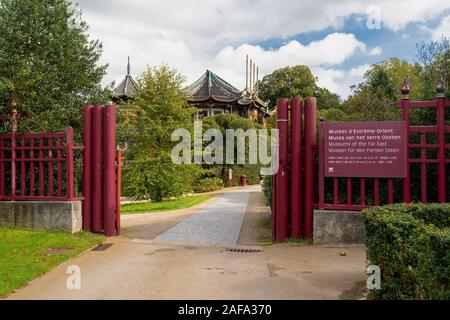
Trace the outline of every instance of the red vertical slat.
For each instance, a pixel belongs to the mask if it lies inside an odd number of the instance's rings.
[[[421,201],[425,203],[427,202],[427,164],[423,161],[420,166],[421,168]],[[427,144],[426,143],[426,133],[421,133],[420,138],[420,143],[423,145]],[[426,160],[426,149],[425,147],[421,147],[421,159],[422,161]]]
[[[83,205],[83,229],[87,231],[91,231],[92,229],[92,162],[91,164],[92,158],[92,123],[93,105],[88,105],[84,107],[83,141],[83,198],[84,196]]]
[[[366,204],[366,200],[365,183],[365,178],[361,178],[360,181],[360,191],[361,201],[361,205],[365,205]]]
[[[5,163],[4,144],[4,139],[2,138],[0,138],[0,196],[4,196],[5,194]]]
[[[104,224],[104,232],[105,236],[112,236],[116,234],[116,206],[117,202],[116,195],[117,190],[115,177],[116,143],[115,135],[116,131],[116,111],[114,105],[107,105],[104,109],[104,128],[103,132],[104,136],[104,202],[103,210]]]
[[[279,165],[277,177],[278,178],[277,185],[277,241],[281,242],[286,240],[288,236],[288,227],[289,193],[288,169],[287,171],[288,159],[288,99],[283,98],[281,99],[277,99],[277,125],[279,132]]]
[[[117,187],[116,196],[116,231],[117,235],[120,234],[120,219],[121,199],[121,176],[122,158],[122,154],[121,150],[117,150],[117,162],[116,183],[116,189]]]
[[[324,177],[325,171],[325,150],[324,139],[325,133],[324,124],[324,120],[325,119],[321,118],[319,124],[319,170],[318,168],[319,174],[319,182],[318,180],[319,186],[319,209],[324,209],[324,205],[325,199],[324,201],[325,193],[325,175]]]
[[[333,179],[333,201],[334,205],[338,205],[339,201],[339,192],[338,183],[338,179],[339,178],[335,177]]]
[[[411,185],[410,176],[410,165],[409,160],[410,156],[409,147],[409,109],[410,103],[409,96],[405,96],[401,101],[402,115],[402,120],[406,122],[407,126],[406,133],[406,141],[407,171],[406,176],[403,182],[403,201],[408,203],[411,202],[410,189],[410,183]]]
[[[305,208],[304,213],[304,226],[305,230],[304,233],[306,238],[311,238],[313,231],[313,206],[315,191],[315,156],[316,134],[316,98],[307,98],[304,105],[305,115],[304,138],[305,154],[304,177],[305,184],[304,191],[304,204]]]
[[[26,167],[25,163],[26,153],[25,146],[26,148],[26,140],[25,138],[21,138],[21,148],[22,146],[21,155],[21,196],[25,196],[26,194]]]
[[[35,174],[34,161],[32,160],[30,160],[30,190],[29,194],[30,196],[34,196],[35,180]],[[33,159],[34,157],[34,138],[31,138],[30,141],[30,159]]]
[[[103,110],[103,106],[97,105],[93,108],[92,131],[92,171],[92,230],[97,233],[103,229],[102,206],[102,200],[103,196],[102,189],[103,185],[102,178],[103,174],[102,170],[103,162],[102,156],[103,144],[102,138]]]
[[[13,110],[12,117],[12,122],[11,143],[11,194],[13,200],[16,195],[16,146],[16,142],[17,120],[17,112]]]
[[[59,197],[62,196],[63,179],[62,170],[62,159],[61,161],[62,155],[62,150],[63,146],[62,142],[62,138],[59,137],[57,141],[57,159],[58,157],[57,164],[57,194]]]
[[[439,97],[435,100],[437,100],[437,135],[439,148],[438,149],[438,202],[442,203],[446,201],[446,168],[445,159],[446,155],[445,146],[445,97]]]
[[[74,168],[73,157],[73,128],[71,127],[67,127],[66,132],[66,146],[67,150],[66,157],[66,193],[66,199],[69,201],[73,200],[74,194],[74,171],[73,166]]]
[[[393,203],[393,179],[388,179],[388,203],[391,204]]]
[[[379,205],[379,180],[380,179],[376,178],[374,180],[374,205],[377,206]]]
[[[347,193],[347,205],[352,205],[352,182],[350,177],[346,179]]]
[[[48,167],[48,187],[47,185],[48,190],[47,195],[49,196],[53,196],[54,192],[53,191],[53,166],[54,164],[53,160],[49,160],[47,161]],[[48,142],[49,149],[48,150],[47,157],[51,159],[53,158],[53,139],[51,138],[49,138],[47,142]]]
[[[39,194],[40,196],[44,196],[44,177],[45,179],[44,172],[44,167],[43,154],[44,140],[43,138],[40,138],[39,145],[39,157],[40,159],[38,163],[39,163]]]
[[[302,102],[301,98],[292,98],[290,110],[291,116],[291,128],[290,132],[291,138],[291,153],[290,151],[291,159],[290,166],[291,170],[290,183],[290,191],[291,195],[290,199],[291,209],[290,207],[291,217],[291,227],[290,234],[291,238],[301,238],[302,234],[302,217],[303,213],[302,200]]]

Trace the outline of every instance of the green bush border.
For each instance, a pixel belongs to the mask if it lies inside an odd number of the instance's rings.
[[[363,211],[364,230],[367,250],[367,257],[371,264],[379,265],[381,271],[381,289],[376,289],[371,291],[370,297],[377,299],[450,299],[450,204],[398,204],[372,208]]]

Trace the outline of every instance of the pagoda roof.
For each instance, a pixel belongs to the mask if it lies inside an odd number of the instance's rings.
[[[128,57],[127,72],[127,74],[120,84],[114,89],[112,94],[114,98],[119,99],[127,99],[135,97],[138,93],[139,92],[137,83],[135,81],[130,74],[130,62]]]
[[[214,100],[220,102],[228,102],[228,103],[237,101],[238,99],[242,97],[242,92],[226,81],[218,76],[210,70],[206,70],[206,72],[196,81],[192,84],[186,88],[187,94],[187,98],[189,102],[201,102],[210,100]]]

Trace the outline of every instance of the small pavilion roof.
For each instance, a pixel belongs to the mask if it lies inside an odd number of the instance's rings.
[[[130,61],[128,57],[127,72],[127,74],[124,79],[113,91],[113,97],[117,99],[126,99],[135,97],[138,93],[139,92],[137,83],[135,81],[130,74]]]
[[[223,79],[218,76],[210,70],[206,70],[206,72],[196,81],[192,84],[186,88],[187,94],[187,98],[189,102],[200,102],[204,101],[213,100],[220,102],[228,102],[228,103],[236,101],[242,96],[242,92],[233,86]]]

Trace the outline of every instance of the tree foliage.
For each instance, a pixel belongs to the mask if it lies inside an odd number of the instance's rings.
[[[298,65],[296,66],[280,68],[276,70],[272,73],[263,77],[258,87],[260,96],[264,100],[269,100],[271,109],[275,108],[277,98],[286,97],[302,97],[313,96],[317,89],[316,80],[308,66],[302,65]]]
[[[198,165],[176,165],[171,162],[171,151],[177,142],[171,142],[171,134],[175,129],[184,128],[191,131],[193,126],[192,120],[195,109],[188,107],[182,85],[184,78],[175,71],[165,66],[148,69],[138,80],[138,85],[140,89],[140,94],[137,98],[127,109],[128,115],[134,119],[127,122],[130,126],[121,130],[128,130],[127,139],[130,145],[125,155],[128,160],[128,165],[124,167],[124,180],[125,194],[139,198],[146,198],[159,201],[165,198],[180,196],[187,192],[191,191],[195,179],[202,170]]]
[[[19,131],[61,131],[68,125],[72,125],[75,129],[78,140],[81,134],[82,106],[86,103],[103,103],[108,100],[109,92],[101,88],[100,81],[105,73],[106,65],[97,65],[102,51],[102,45],[98,40],[90,41],[87,34],[88,26],[81,18],[81,11],[67,0],[0,0],[0,113],[9,113],[9,103],[12,98],[18,99],[20,116]]]

